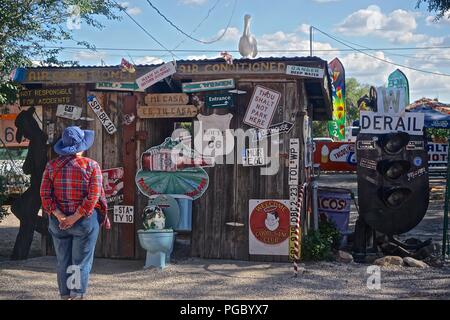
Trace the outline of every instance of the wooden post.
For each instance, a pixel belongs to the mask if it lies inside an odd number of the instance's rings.
[[[135,206],[135,196],[136,192],[135,175],[137,170],[136,161],[137,140],[136,135],[136,121],[134,121],[128,125],[123,125],[123,152],[124,174],[123,180],[124,182],[124,205]],[[135,246],[134,224],[121,224],[120,240],[120,256],[134,258]],[[137,115],[137,100],[136,96],[124,96],[123,115],[130,114]],[[135,211],[134,214],[136,215],[139,213]]]

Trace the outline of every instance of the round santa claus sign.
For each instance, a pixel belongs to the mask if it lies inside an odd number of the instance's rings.
[[[276,245],[281,243],[288,239],[289,235],[289,222],[290,212],[288,207],[283,202],[274,200],[262,200],[252,209],[250,216],[250,229],[255,238],[261,242],[268,245]]]

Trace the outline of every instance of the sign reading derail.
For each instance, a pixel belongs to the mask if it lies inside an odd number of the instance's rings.
[[[69,104],[73,104],[74,100],[74,87],[47,87],[45,88],[28,90],[24,90],[20,91],[19,96],[20,106],[41,106],[48,105]]]
[[[87,101],[88,99],[88,104],[97,116],[108,133],[111,134],[116,133],[117,129],[114,124],[103,109],[99,103],[95,96],[91,95],[92,96],[88,96]]]
[[[198,109],[193,105],[163,105],[161,106],[138,106],[137,114],[141,118],[176,118],[195,117],[198,113]]]

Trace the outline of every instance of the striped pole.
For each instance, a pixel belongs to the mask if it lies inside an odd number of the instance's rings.
[[[298,277],[298,261],[300,260],[301,244],[300,238],[301,238],[300,218],[304,200],[304,196],[307,184],[308,183],[304,183],[301,187],[299,191],[298,202],[298,211],[296,219],[294,238],[294,242],[295,256],[293,260],[294,268],[294,277]]]

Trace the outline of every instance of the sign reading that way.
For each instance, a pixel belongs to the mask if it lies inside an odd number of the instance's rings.
[[[227,89],[233,89],[235,88],[235,84],[234,79],[225,79],[221,80],[216,80],[199,82],[195,82],[183,83],[182,86],[182,91],[186,93],[192,93],[196,92],[207,91]]]
[[[108,133],[111,134],[116,133],[117,129],[114,124],[103,109],[99,103],[95,96],[91,95],[92,96],[88,96],[87,101],[88,99],[88,104],[97,116]]]
[[[256,85],[252,98],[246,112],[244,119],[244,123],[257,128],[263,129],[267,129],[271,123],[274,113],[279,102],[281,97],[281,93],[264,87]]]
[[[229,108],[234,107],[234,97],[232,94],[228,94],[223,94],[206,95],[205,98],[206,107],[209,108]]]
[[[144,90],[167,77],[172,75],[176,73],[176,69],[173,63],[171,62],[167,62],[161,66],[136,79],[136,82],[140,89]]]
[[[118,205],[120,206],[114,206],[114,214],[113,214],[115,223],[127,223],[132,224],[134,221],[134,207],[132,206]]]

